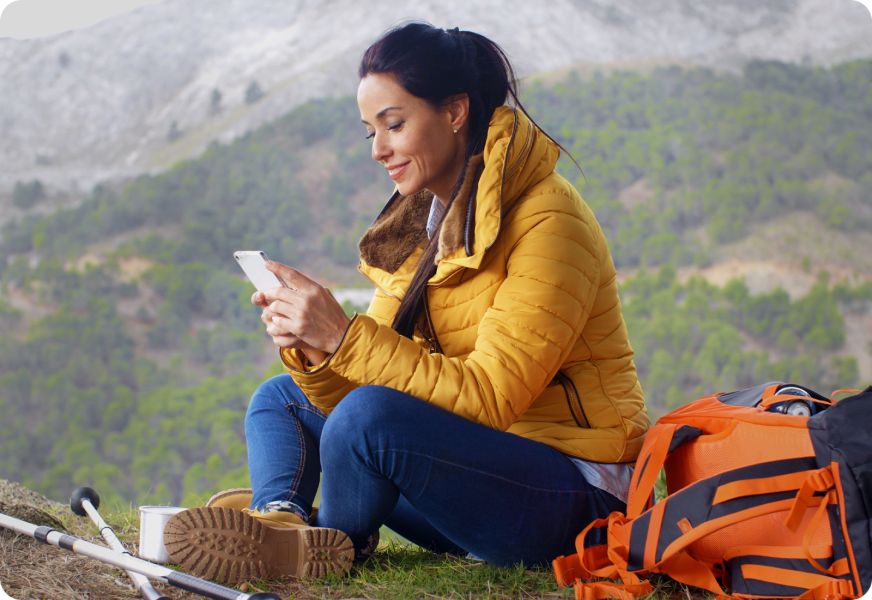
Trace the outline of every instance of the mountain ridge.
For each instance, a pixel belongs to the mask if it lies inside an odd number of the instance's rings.
[[[869,11],[853,0],[686,1],[682,0],[603,2],[595,0],[556,0],[538,8],[517,0],[419,2],[408,0],[392,6],[346,0],[319,2],[262,0],[254,11],[244,0],[164,0],[103,21],[85,29],[32,40],[0,39],[0,108],[0,159],[7,168],[0,174],[0,196],[10,193],[15,182],[41,179],[51,192],[76,191],[86,194],[98,182],[164,171],[179,161],[201,154],[213,140],[226,143],[314,97],[336,97],[354,92],[356,63],[365,46],[401,15],[479,31],[503,44],[523,76],[564,69],[580,62],[598,65],[635,59],[663,59],[734,71],[754,56],[798,63],[805,59],[822,64],[872,56]],[[245,96],[255,82],[263,95]],[[211,104],[215,89],[222,95],[219,103]]]

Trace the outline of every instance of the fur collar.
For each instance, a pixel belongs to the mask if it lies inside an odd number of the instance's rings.
[[[424,190],[416,194],[404,197],[396,191],[373,224],[366,232],[359,243],[360,255],[367,265],[378,268],[390,274],[395,273],[414,251],[427,242],[426,226],[433,197],[432,191]],[[437,253],[434,259],[437,263],[463,247],[467,256],[472,255],[477,184],[483,168],[483,156],[479,154],[471,158],[464,173],[460,190],[445,215],[439,236]]]

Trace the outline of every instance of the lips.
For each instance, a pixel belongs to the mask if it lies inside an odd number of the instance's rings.
[[[408,162],[403,164],[395,166],[386,167],[392,180],[398,179],[406,169],[410,163]]]

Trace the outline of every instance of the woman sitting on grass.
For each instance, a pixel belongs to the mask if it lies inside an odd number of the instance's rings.
[[[179,513],[167,526],[165,539],[172,558],[199,575],[234,582],[248,577],[303,576],[347,571],[355,560],[372,552],[381,525],[432,551],[475,556],[497,565],[545,563],[574,551],[574,538],[590,521],[624,509],[632,469],[649,424],[619,302],[616,275],[606,240],[593,214],[572,185],[554,171],[560,147],[535,124],[518,102],[514,70],[498,45],[477,33],[413,23],[388,31],[366,51],[359,68],[358,103],[374,159],[386,168],[397,189],[360,243],[361,271],[377,288],[367,313],[349,318],[327,290],[290,267],[271,262],[269,268],[299,290],[277,288],[252,297],[289,373],[263,383],[252,397],[245,422],[252,489],[218,493],[206,507]],[[321,478],[321,510],[312,507]]]

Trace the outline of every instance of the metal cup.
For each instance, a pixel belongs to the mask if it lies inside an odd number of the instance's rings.
[[[164,545],[163,538],[165,525],[172,516],[186,509],[182,507],[154,506],[143,506],[139,508],[141,517],[140,524],[140,534],[139,557],[156,563],[165,564],[169,562],[169,556]]]

